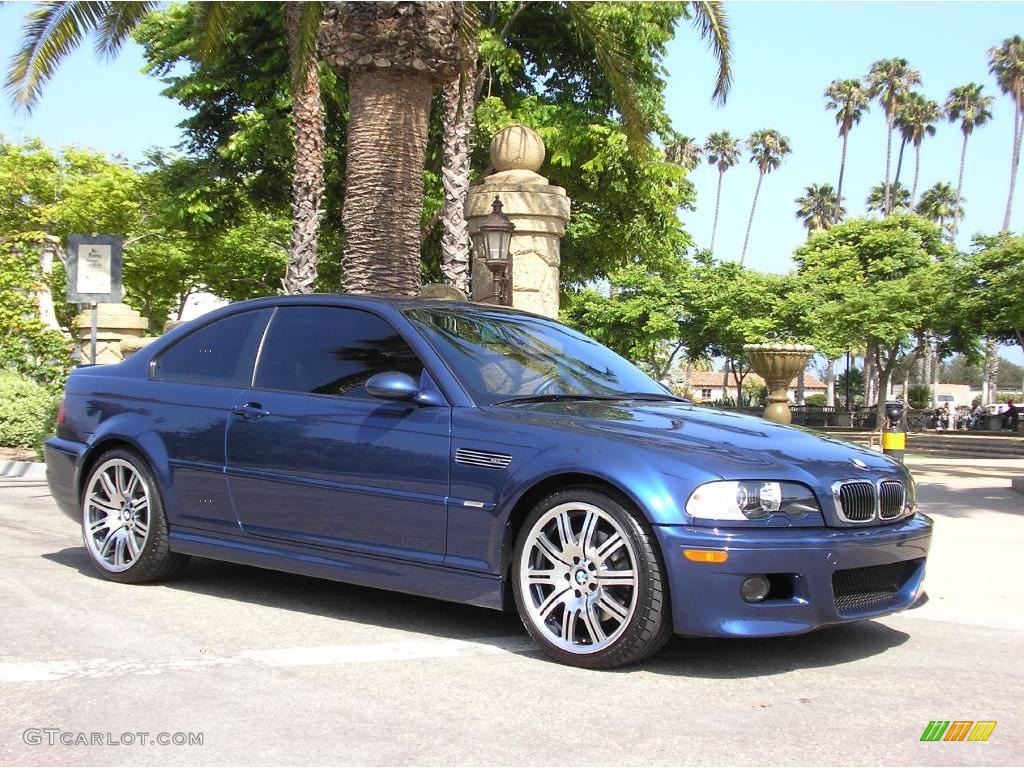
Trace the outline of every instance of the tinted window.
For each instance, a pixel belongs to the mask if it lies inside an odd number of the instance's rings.
[[[270,310],[256,310],[233,315],[206,325],[176,343],[158,358],[155,377],[161,380],[240,386],[249,386],[257,348]]]
[[[401,371],[409,374],[419,381],[422,365],[412,350],[388,322],[370,313],[354,309],[323,307],[282,307],[274,315],[261,355],[255,381],[256,388],[262,388],[341,396],[369,397],[362,386],[369,377],[381,371]]]

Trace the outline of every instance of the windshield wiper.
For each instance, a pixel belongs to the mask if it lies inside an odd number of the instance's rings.
[[[643,400],[689,402],[673,395],[667,394],[644,392],[625,393],[601,395],[595,394],[554,394],[521,396],[496,402],[492,405],[506,405],[524,403],[535,403],[565,401],[608,401]]]

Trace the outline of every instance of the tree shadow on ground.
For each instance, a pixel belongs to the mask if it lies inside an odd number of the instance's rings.
[[[515,613],[507,613],[387,591],[194,557],[183,575],[160,586],[190,593],[249,603],[255,607],[296,612],[379,627],[416,632],[441,638],[467,640],[499,646],[521,655],[546,659],[531,643]],[[640,664],[615,671],[626,674],[647,673],[711,679],[753,678],[781,674],[794,670],[848,663],[881,654],[908,641],[909,635],[876,622],[868,621],[826,629],[799,637],[760,639],[674,638],[656,656]],[[46,560],[74,569],[91,578],[100,579],[81,546],[42,555]]]

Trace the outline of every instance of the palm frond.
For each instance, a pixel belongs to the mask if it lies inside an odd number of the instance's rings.
[[[293,92],[300,91],[309,66],[317,66],[317,50],[320,26],[323,16],[324,2],[298,2],[285,4],[285,22],[287,29],[292,87]]]
[[[208,59],[220,45],[224,43],[232,23],[245,9],[245,3],[237,2],[213,1],[215,2],[199,2],[194,4],[195,11],[193,19],[193,35],[195,53],[200,60]]]
[[[690,2],[691,20],[707,43],[708,47],[718,62],[718,72],[713,97],[714,102],[720,105],[724,105],[732,84],[732,60],[730,30],[723,3],[718,0],[707,0],[700,2]]]
[[[633,86],[634,75],[630,60],[624,51],[622,43],[614,28],[594,10],[594,5],[589,3],[568,2],[565,6],[579,39],[587,43],[594,53],[597,63],[612,89],[617,108],[623,119],[626,136],[631,149],[636,152],[650,145],[649,135],[651,128],[650,123],[641,106]]]
[[[20,48],[13,58],[5,80],[5,89],[16,107],[30,112],[38,101],[43,86],[53,75],[60,63],[78,47],[86,35],[98,28],[104,15],[109,11],[109,2],[61,2],[57,0],[45,0],[27,14],[23,27]]]
[[[134,1],[110,2],[99,20],[97,29],[96,52],[100,58],[112,59],[119,51],[125,40],[139,25],[142,20],[159,6],[158,2]]]

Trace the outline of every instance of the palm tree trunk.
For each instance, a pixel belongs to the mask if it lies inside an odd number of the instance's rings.
[[[714,248],[716,236],[719,213],[720,199],[724,174],[724,171],[720,170],[718,180],[713,220],[713,225],[711,239],[710,250],[714,253]]]
[[[835,372],[835,359],[828,357],[826,360],[827,364],[826,371],[826,405],[833,408],[836,404],[835,399],[835,385],[836,381]]]
[[[293,87],[291,115],[295,156],[292,195],[292,237],[286,274],[282,284],[286,294],[303,294],[315,292],[318,266],[317,241],[325,186],[324,173],[325,144],[324,129],[324,111],[320,88],[319,64],[315,52],[303,64],[305,74]],[[285,25],[291,55],[296,55],[302,7],[301,3],[285,3]]]
[[[887,137],[886,158],[885,173],[884,192],[883,217],[888,216],[890,212],[890,182],[893,121],[891,117],[887,117]]]
[[[845,169],[845,165],[847,154],[848,136],[848,132],[844,132],[843,137],[839,175],[837,187],[837,197],[840,205],[842,205],[842,191]]]
[[[446,83],[441,90],[444,114],[442,184],[444,200],[441,216],[443,231],[441,242],[442,270],[446,282],[468,295],[470,276],[470,238],[465,213],[465,202],[470,180],[470,164],[472,151],[473,93],[475,82],[475,61],[470,69]]]
[[[1004,233],[1010,231],[1010,223],[1017,173],[1019,165],[1021,145],[1021,137],[1024,132],[1024,116],[1018,107],[1015,112],[1014,123],[1014,140],[1012,152],[1010,184],[1009,191],[1002,229]]]
[[[986,356],[984,370],[985,385],[988,392],[989,402],[993,403],[998,401],[998,384],[999,356],[999,347],[998,340],[990,337],[986,341]]]
[[[918,187],[920,164],[920,153],[921,145],[918,143],[915,147],[915,171],[910,206],[912,210],[916,202],[916,191]]]
[[[752,224],[762,182],[764,177],[764,173],[759,174],[751,209],[740,259],[740,265],[742,266],[744,262],[749,240]]]
[[[960,209],[962,192],[962,188],[965,170],[965,163],[967,143],[970,134],[964,133],[960,161],[958,182],[956,194],[956,204],[952,229],[952,239],[955,241],[958,229],[958,225],[960,217]]]
[[[346,202],[342,218],[346,236],[343,264],[343,291],[353,293],[416,294],[421,286],[420,248],[420,223],[423,199],[423,172],[433,86],[433,80],[424,73],[375,69],[351,72],[348,80],[350,107],[346,176]]]
[[[905,146],[907,142],[904,137],[901,141],[898,156],[897,166],[893,186],[897,187],[900,181],[902,164],[904,155]]]

